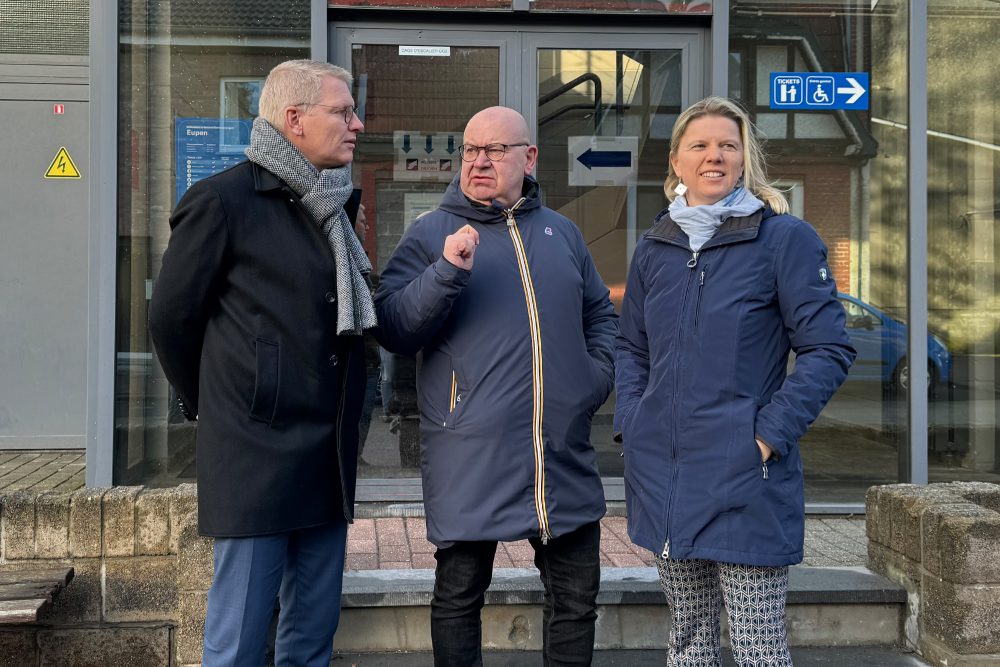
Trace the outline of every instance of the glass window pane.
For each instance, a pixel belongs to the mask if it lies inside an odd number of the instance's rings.
[[[785,46],[775,46],[759,45],[756,49],[756,90],[756,104],[765,106],[769,103],[770,89],[770,73],[788,71],[787,55],[788,51]]]
[[[625,50],[547,49],[538,51],[538,133],[539,159],[537,174],[547,205],[579,225],[600,273],[609,288],[616,307],[620,309],[628,266],[637,238],[647,229],[658,212],[666,206],[663,183],[670,133],[681,108],[682,53],[677,50]],[[598,453],[598,466],[603,477],[623,475],[620,447],[612,443],[611,430],[615,401],[614,396],[593,417],[592,441]],[[584,158],[600,151],[621,156],[634,153],[637,163],[630,171],[631,159],[609,169],[587,163]]]
[[[730,98],[739,99],[743,97],[743,54],[739,52],[733,52],[729,54],[729,68],[728,95]]]
[[[929,3],[928,48],[928,233],[929,367],[933,377],[929,415],[929,477],[931,481],[967,480],[1000,481],[1000,438],[998,432],[997,380],[1000,374],[1000,236],[1000,115],[995,104],[1000,95],[1000,73],[995,66],[1000,50],[996,37],[1000,19],[1000,5],[983,2],[958,3],[933,0]]]
[[[844,139],[844,133],[837,120],[832,114],[812,112],[794,114],[794,136],[799,139]]]
[[[907,355],[907,184],[906,75],[907,31],[906,3],[858,3],[846,0],[825,3],[822,13],[804,3],[777,3],[752,0],[732,0],[730,51],[740,50],[757,60],[744,66],[755,74],[754,89],[743,94],[766,141],[770,178],[795,186],[789,201],[813,225],[828,247],[830,264],[848,319],[848,332],[859,354],[846,382],[800,443],[806,481],[806,500],[811,503],[862,502],[869,485],[898,481],[899,453],[908,447],[905,363]],[[770,109],[770,73],[788,71],[868,71],[874,88],[869,111],[837,113],[787,113]]]
[[[534,12],[572,11],[577,12],[661,13],[704,14],[711,14],[713,9],[713,0],[672,0],[668,2],[664,0],[531,0],[528,8]],[[376,7],[381,9],[392,8],[462,10],[475,9],[509,10],[517,4],[510,0],[337,0],[329,3],[330,7],[353,8]]]
[[[360,186],[369,226],[364,243],[377,276],[408,226],[419,214],[436,208],[448,184],[461,168],[457,151],[467,120],[481,109],[499,104],[501,54],[498,47],[437,46],[438,56],[411,56],[397,44],[354,44],[351,66],[357,85],[356,100],[366,126],[356,151],[353,170],[356,184]],[[359,477],[419,477],[419,416],[416,400],[416,359],[381,350],[369,335],[368,391],[361,429],[362,444]]]
[[[178,198],[193,181],[242,160],[260,84],[273,66],[287,59],[309,57],[310,0],[287,0],[281,13],[262,18],[251,4],[176,1],[172,3],[119,2],[120,47],[119,58],[118,302],[117,307],[114,484],[165,485],[194,480],[194,423],[186,422],[175,408],[171,391],[153,355],[148,333],[148,303],[169,236],[168,218]],[[210,128],[211,142],[196,149],[184,142],[184,129],[194,125]]]
[[[787,126],[788,124],[787,115],[783,113],[759,113],[756,118],[756,122],[757,128],[763,137],[773,140],[787,138],[788,134]]]
[[[606,13],[614,12],[631,13],[673,13],[696,14],[711,14],[713,10],[713,0],[548,0],[531,0],[531,11],[576,11],[583,12],[588,11]]]

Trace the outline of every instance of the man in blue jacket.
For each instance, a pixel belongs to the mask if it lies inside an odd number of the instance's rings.
[[[543,647],[546,665],[591,664],[599,574],[600,520],[606,509],[590,433],[592,415],[611,392],[617,315],[577,226],[541,204],[539,184],[530,176],[538,157],[523,116],[510,108],[492,107],[475,114],[465,128],[461,174],[448,188],[438,209],[414,221],[384,269],[376,298],[380,343],[393,352],[424,354],[419,375],[423,487],[428,537],[438,548],[432,615],[432,636],[436,666],[481,665],[481,612],[498,542],[530,539],[545,592]]]

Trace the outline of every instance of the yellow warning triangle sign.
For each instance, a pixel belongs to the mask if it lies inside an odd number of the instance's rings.
[[[60,148],[45,174],[43,178],[50,179],[80,179],[81,175],[65,147]]]

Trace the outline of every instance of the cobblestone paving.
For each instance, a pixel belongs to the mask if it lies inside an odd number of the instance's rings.
[[[85,483],[85,454],[83,450],[66,450],[14,451],[0,451],[0,491],[5,493],[23,490],[40,491],[44,490],[73,491],[83,487]]]
[[[349,531],[346,566],[347,570],[394,569],[434,569],[434,547],[425,538],[426,525],[423,518],[394,518],[357,519]],[[807,518],[804,566],[863,566],[868,559],[864,517]],[[602,520],[601,561],[605,567],[630,567],[653,566],[653,558],[651,553],[632,544],[628,537],[625,517],[606,517]],[[499,544],[494,567],[533,568],[533,549],[527,541]]]

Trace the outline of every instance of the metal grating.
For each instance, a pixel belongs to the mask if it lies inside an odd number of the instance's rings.
[[[0,53],[52,55],[89,55],[89,0],[0,0]]]

